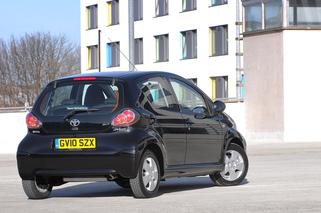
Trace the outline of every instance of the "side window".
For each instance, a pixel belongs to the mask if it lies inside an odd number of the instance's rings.
[[[206,107],[205,101],[204,100],[202,96],[191,87],[184,83],[180,81],[171,78],[170,82],[176,95],[179,104],[182,108],[183,113],[190,114],[192,114],[192,111],[195,107],[200,106]]]
[[[154,78],[151,78],[140,83],[139,87],[142,91],[144,95],[144,98],[150,103],[152,108],[157,109],[165,110],[178,111],[178,107],[176,103],[175,105],[175,100],[173,95],[168,88],[169,86],[167,82],[163,79],[158,77]],[[144,105],[146,105],[146,103],[142,103],[147,110],[149,107]],[[143,101],[141,100],[141,102],[145,102]]]

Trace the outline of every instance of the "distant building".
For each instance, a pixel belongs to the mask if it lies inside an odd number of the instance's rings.
[[[239,0],[135,0],[134,12],[135,26],[135,55],[134,62],[137,70],[159,70],[172,72],[181,75],[195,83],[212,98],[234,98],[241,99],[244,94],[243,85],[244,81],[242,57],[242,39],[240,35],[242,31],[241,14],[242,8]],[[128,70],[129,66],[127,58],[129,54],[128,27],[128,0],[81,0],[81,36],[82,72],[98,71],[99,67],[104,71]],[[98,34],[99,30],[101,38],[99,43]]]
[[[244,9],[245,26],[244,39],[244,69],[246,77],[245,88],[246,94],[245,99],[247,138],[253,140],[284,141],[321,141],[321,129],[320,125],[321,115],[321,102],[320,98],[321,86],[321,59],[320,55],[321,45],[321,0],[242,0]]]

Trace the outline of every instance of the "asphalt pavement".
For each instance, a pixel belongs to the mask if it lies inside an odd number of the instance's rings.
[[[231,187],[222,187],[214,186],[208,177],[182,178],[169,179],[161,183],[159,196],[152,199],[134,199],[130,190],[122,189],[112,182],[78,183],[71,183],[55,188],[49,198],[45,200],[28,200],[23,192],[20,179],[18,175],[14,155],[0,155],[0,213],[15,212],[49,213],[54,212],[80,212],[89,213],[112,212],[164,212],[168,213],[173,212],[241,212],[301,212],[321,212],[321,143],[269,143],[271,144],[249,145],[248,150],[250,165],[248,176],[242,185]]]

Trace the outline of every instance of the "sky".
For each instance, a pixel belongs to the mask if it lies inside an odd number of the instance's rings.
[[[8,40],[12,34],[17,37],[22,36],[26,33],[41,32],[49,32],[54,35],[64,35],[71,41],[80,44],[80,0],[0,0],[1,5],[0,8],[0,39]]]

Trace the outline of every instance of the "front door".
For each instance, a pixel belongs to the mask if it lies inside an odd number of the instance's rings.
[[[190,85],[187,84],[182,81],[175,79],[171,79],[170,82],[173,88],[177,98],[177,100],[181,108],[183,118],[184,118],[187,125],[187,149],[186,153],[185,164],[215,163],[219,162],[221,158],[222,147],[224,140],[224,131],[221,126],[220,122],[210,117],[202,119],[198,119],[194,117],[193,108],[202,106],[200,107],[208,108],[202,95],[198,92]]]

